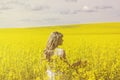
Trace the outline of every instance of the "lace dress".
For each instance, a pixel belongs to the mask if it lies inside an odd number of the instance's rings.
[[[56,48],[54,52],[54,55],[52,56],[53,61],[48,65],[46,73],[47,72],[47,74],[49,78],[49,80],[55,80],[55,77],[61,74],[62,74],[57,68],[58,65],[60,65],[60,64],[58,64],[60,60],[60,57],[61,57],[65,54],[63,49],[60,48]],[[62,65],[62,64],[61,64]]]

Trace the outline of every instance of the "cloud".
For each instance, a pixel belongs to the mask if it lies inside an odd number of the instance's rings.
[[[71,10],[67,9],[63,9],[65,10],[61,10],[59,13],[63,15],[71,14]]]
[[[85,5],[83,6],[79,9],[77,10],[75,10],[72,12],[76,14],[82,12],[90,13],[94,12],[98,12],[102,10],[109,10],[107,9],[112,10],[114,8],[111,6],[96,6],[92,7],[86,6]]]
[[[42,22],[42,20],[38,19],[36,19],[32,18],[34,19],[30,18],[25,18],[18,21],[27,23],[29,22],[32,23],[35,22],[33,23],[38,22]]]
[[[31,10],[34,11],[38,11],[49,10],[50,8],[50,6],[43,5],[39,5],[39,6],[32,7]]]
[[[60,22],[61,20],[61,18],[54,17],[56,18],[52,17],[50,18],[45,18],[37,19],[39,18],[34,19],[36,18],[31,18],[21,19],[20,22],[26,25],[32,26],[36,26],[40,25],[44,26],[44,25],[48,26],[46,25],[54,25]]]
[[[64,0],[67,2],[78,2],[78,0]]]
[[[5,3],[7,4],[18,5],[25,6],[26,4],[25,0],[24,2],[20,1],[16,1],[18,0],[14,1],[9,1]]]
[[[98,11],[94,8],[87,6],[83,6],[77,9],[76,8],[74,9],[64,9],[59,12],[60,14],[65,15],[77,14],[84,13],[82,12],[87,13],[91,13],[96,12]]]
[[[23,0],[10,0],[8,1],[4,1],[6,2],[0,1],[0,10],[7,10],[14,9],[19,10],[20,9],[28,11],[38,11],[49,10],[50,8],[50,6],[43,4],[35,2],[37,3],[34,3],[34,1],[28,0],[29,1]]]
[[[55,22],[61,19],[59,18],[46,18],[48,19],[44,19],[44,21],[53,22]]]
[[[12,8],[7,7],[3,7],[5,6],[1,7],[0,6],[0,10],[8,10]]]
[[[6,10],[11,9],[11,8],[2,3],[0,3],[0,10]]]
[[[10,1],[2,2],[1,0],[0,6],[0,10],[4,10],[17,9],[26,9],[28,5],[27,6],[26,2],[19,1],[15,0],[11,1],[13,0],[8,0]]]
[[[95,9],[100,10],[102,10],[113,9],[113,6],[95,6]]]
[[[84,5],[81,9],[82,12],[96,12],[96,9],[95,8]]]

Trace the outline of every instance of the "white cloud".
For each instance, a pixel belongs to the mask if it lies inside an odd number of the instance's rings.
[[[83,8],[81,9],[85,10],[89,10],[89,7],[87,6],[83,6]]]

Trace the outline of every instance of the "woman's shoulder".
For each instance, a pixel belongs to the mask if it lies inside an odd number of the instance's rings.
[[[63,51],[65,50],[61,48],[57,48],[54,50]]]
[[[56,48],[55,50],[55,54],[59,56],[62,56],[65,52],[65,50],[61,48]]]
[[[65,50],[61,48],[57,48],[56,47],[55,52],[57,52],[61,53],[65,51]]]

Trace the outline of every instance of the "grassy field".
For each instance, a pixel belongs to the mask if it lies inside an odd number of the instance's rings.
[[[59,47],[64,49],[66,53],[67,57],[67,58],[70,63],[71,64],[79,60],[86,60],[88,64],[84,67],[79,66],[74,68],[67,68],[67,65],[59,61],[57,64],[58,66],[57,68],[64,72],[64,77],[63,75],[61,79],[58,78],[60,77],[55,77],[59,80],[108,80],[120,80],[120,23],[102,23],[98,24],[83,24],[69,25],[48,27],[34,28],[22,28],[0,29],[0,80],[47,80],[48,77],[47,77],[45,69],[46,62],[45,61],[41,64],[40,62],[41,58],[41,54],[43,54],[43,51],[46,45],[46,43],[50,33],[54,31],[58,31],[62,33],[64,35],[63,40],[64,40],[63,45]],[[76,73],[76,68],[78,71],[78,73]]]

